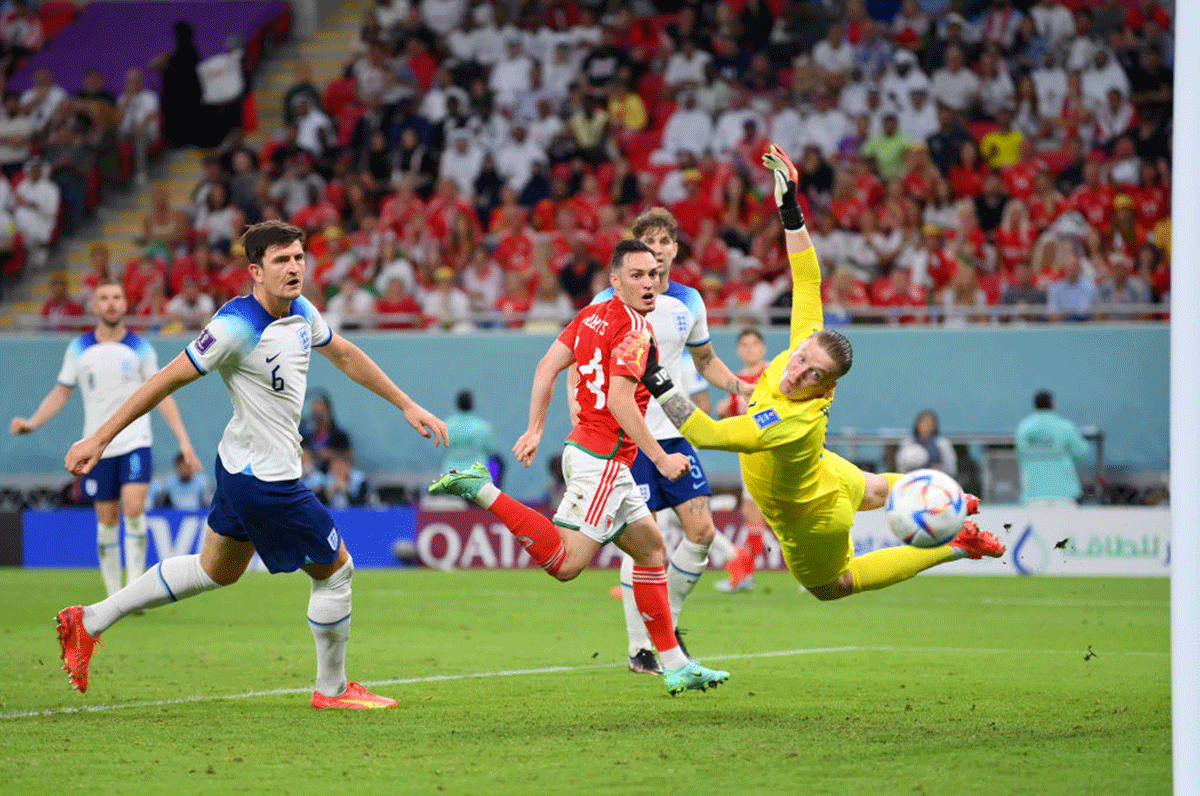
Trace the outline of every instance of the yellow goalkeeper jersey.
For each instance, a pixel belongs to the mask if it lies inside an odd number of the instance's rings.
[[[793,277],[793,298],[788,349],[776,356],[758,381],[746,414],[717,421],[697,409],[680,428],[687,439],[698,447],[738,451],[745,485],[771,527],[776,530],[801,523],[831,504],[837,497],[839,482],[835,469],[823,464],[827,417],[833,393],[806,401],[791,401],[779,391],[779,382],[792,351],[823,326],[819,263],[811,246],[800,253],[788,253]]]

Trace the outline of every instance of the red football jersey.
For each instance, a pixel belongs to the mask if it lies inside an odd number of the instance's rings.
[[[608,391],[613,377],[624,376],[639,379],[646,363],[630,367],[612,351],[631,330],[652,332],[645,318],[615,297],[603,303],[590,305],[579,312],[557,339],[574,351],[579,378],[575,396],[579,407],[577,423],[567,439],[601,457],[614,457],[628,466],[636,458],[637,446],[621,428],[608,407]],[[644,414],[650,398],[648,390],[639,382],[635,394],[638,409]]]

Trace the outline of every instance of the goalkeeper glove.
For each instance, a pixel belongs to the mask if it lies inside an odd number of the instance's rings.
[[[775,181],[775,196],[785,231],[799,231],[804,225],[804,218],[797,199],[798,172],[795,166],[785,152],[777,144],[771,144],[767,151],[762,157],[763,166],[772,170]]]

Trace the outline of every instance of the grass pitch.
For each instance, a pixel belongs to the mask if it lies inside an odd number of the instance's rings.
[[[895,794],[1165,794],[1170,792],[1169,594],[1166,580],[948,577],[925,575],[886,590],[825,604],[803,595],[785,574],[760,573],[755,593],[716,594],[711,571],[689,599],[681,624],[694,657],[732,673],[730,683],[714,691],[669,698],[658,678],[626,672],[623,615],[609,592],[615,572],[585,572],[576,583],[558,584],[539,572],[357,571],[348,673],[401,703],[392,711],[313,711],[308,705],[315,663],[305,616],[307,578],[249,574],[237,585],[126,619],[108,631],[93,661],[89,693],[72,692],[59,665],[53,616],[65,604],[98,599],[101,585],[96,572],[1,570],[0,784],[13,794],[524,794]]]

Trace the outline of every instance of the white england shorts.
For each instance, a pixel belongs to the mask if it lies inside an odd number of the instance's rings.
[[[650,515],[646,502],[627,465],[612,459],[601,458],[573,445],[567,445],[562,456],[562,469],[566,484],[565,494],[554,515],[553,522],[557,525],[579,531],[589,538],[603,545],[611,541],[628,525]]]

